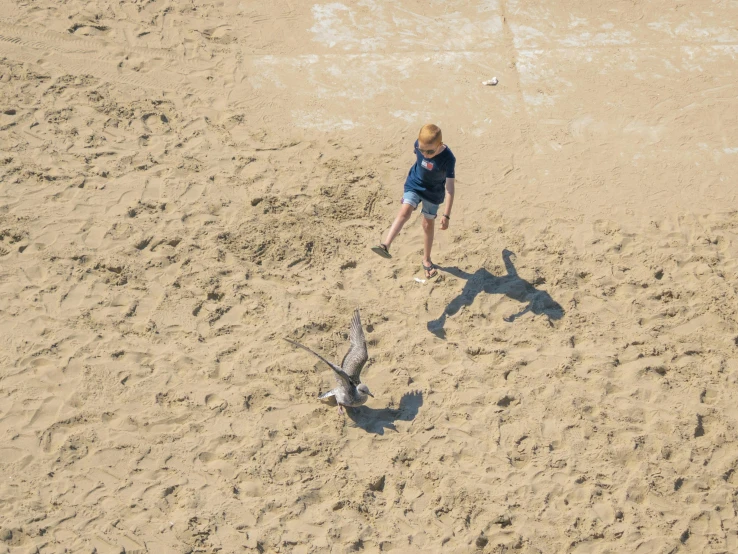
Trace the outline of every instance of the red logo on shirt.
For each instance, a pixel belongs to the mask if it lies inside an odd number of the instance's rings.
[[[434,166],[435,165],[431,162],[426,160],[423,160],[421,163],[422,167],[423,167],[431,171],[433,170]]]

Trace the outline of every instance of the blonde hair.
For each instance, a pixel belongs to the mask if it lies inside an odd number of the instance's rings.
[[[425,144],[434,144],[442,142],[442,133],[441,129],[437,126],[433,124],[425,124],[420,130],[418,138],[419,141]]]

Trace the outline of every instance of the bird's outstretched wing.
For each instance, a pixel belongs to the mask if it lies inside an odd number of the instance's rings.
[[[341,364],[343,370],[349,376],[353,383],[358,385],[360,382],[360,374],[368,358],[366,342],[361,324],[359,310],[356,309],[351,320],[350,331],[350,347]]]
[[[309,352],[321,360],[334,370],[339,383],[350,389],[351,383],[351,378],[341,368],[327,360],[319,354],[307,347],[293,340],[283,337],[285,341],[286,341]]]

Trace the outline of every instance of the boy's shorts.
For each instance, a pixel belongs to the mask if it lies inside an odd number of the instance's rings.
[[[421,213],[426,219],[435,219],[440,205],[431,203],[421,198],[417,193],[411,191],[407,191],[403,193],[402,204],[410,204],[415,210],[422,200],[423,205]]]

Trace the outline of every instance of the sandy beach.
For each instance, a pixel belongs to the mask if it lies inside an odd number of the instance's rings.
[[[245,0],[0,1],[0,553],[270,553],[726,553],[738,551],[738,17],[734,1],[697,0],[691,3],[548,0],[254,2]],[[450,229],[436,232],[433,259],[440,269],[438,280],[421,282],[422,231],[417,213],[393,244],[391,261],[371,253],[397,213],[418,130],[425,123],[437,123],[456,157],[456,195]],[[351,313],[360,309],[370,357],[362,376],[376,398],[342,416],[316,398],[335,384],[329,367],[281,339],[289,336],[339,363],[345,353]]]

